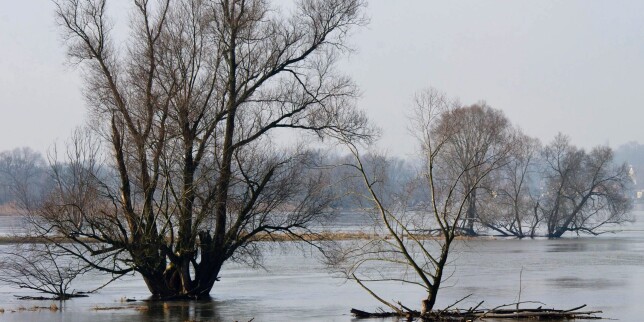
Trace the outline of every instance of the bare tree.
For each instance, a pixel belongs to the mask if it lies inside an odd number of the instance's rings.
[[[628,213],[632,207],[632,201],[629,195],[632,179],[627,165],[616,166],[613,161],[613,154],[609,147],[597,147],[588,153],[571,145],[567,137],[560,133],[551,144],[542,149],[536,140],[519,135],[515,141],[513,151],[503,167],[489,176],[490,180],[483,181],[478,190],[487,192],[478,196],[481,205],[478,209],[478,217],[484,226],[502,235],[519,237],[544,235],[550,237],[560,237],[567,231],[595,234],[599,233],[602,226],[612,224],[620,224],[630,220]]]
[[[509,157],[514,146],[514,133],[509,122],[500,110],[496,110],[483,103],[464,107],[459,106],[441,115],[436,125],[432,128],[434,136],[448,138],[444,143],[444,152],[440,154],[445,172],[450,172],[454,175],[462,175],[463,179],[459,181],[463,186],[463,191],[471,191],[467,196],[467,215],[462,222],[463,233],[470,235],[476,235],[475,222],[481,221],[477,210],[479,190],[485,189],[492,191],[494,187],[481,187],[485,183],[481,180],[488,175],[481,175],[493,169],[477,166],[472,168],[472,164],[491,164],[498,168],[504,165],[503,161]],[[490,163],[489,160],[496,160]]]
[[[379,189],[386,180],[386,163],[366,167],[357,146],[348,144],[356,162],[351,165],[362,179],[367,190],[364,197],[371,202],[381,224],[375,227],[375,237],[363,242],[357,241],[339,248],[330,259],[331,264],[348,278],[356,281],[379,301],[404,316],[412,311],[406,305],[387,301],[366,285],[370,282],[395,281],[423,288],[428,293],[421,303],[421,315],[429,317],[432,313],[445,272],[446,266],[453,241],[460,233],[462,220],[467,214],[469,197],[483,179],[504,162],[505,154],[490,154],[485,158],[479,158],[480,153],[489,152],[487,145],[479,146],[469,154],[469,160],[461,159],[462,168],[447,164],[450,154],[454,153],[451,146],[458,135],[458,128],[448,131],[447,122],[459,107],[436,90],[431,89],[421,92],[416,98],[415,113],[412,118],[414,133],[419,139],[425,166],[420,178],[407,182],[404,192],[388,198],[393,200],[387,203],[382,195],[389,191]],[[421,186],[429,193],[428,202],[422,207],[409,205],[409,191]],[[471,180],[465,185],[464,180]]]
[[[362,24],[363,0],[300,0],[287,16],[264,0],[232,1],[133,1],[131,32],[124,48],[115,46],[104,0],[58,0],[57,17],[67,43],[71,59],[82,66],[86,81],[85,91],[93,118],[93,130],[100,135],[95,143],[77,136],[70,147],[65,163],[74,166],[56,166],[57,190],[38,213],[48,221],[40,227],[42,232],[57,232],[75,243],[58,245],[93,268],[114,274],[140,272],[153,296],[161,298],[197,298],[209,295],[224,262],[230,259],[254,262],[259,254],[253,245],[257,235],[279,232],[298,236],[312,219],[326,213],[330,198],[325,189],[328,184],[326,176],[310,171],[309,153],[303,148],[278,149],[272,143],[272,135],[278,129],[311,133],[321,138],[340,137],[346,140],[368,140],[372,133],[363,114],[354,107],[356,88],[352,81],[335,69],[335,61],[344,49],[347,32],[354,26]]]
[[[28,208],[37,206],[47,189],[49,183],[46,176],[46,163],[41,154],[27,147],[23,147],[0,153],[0,188],[5,196],[0,196],[0,203],[7,202],[14,202],[18,206],[22,208]]]
[[[629,220],[628,213],[632,207],[632,200],[627,195],[628,187],[632,182],[626,164],[615,166],[613,162],[613,151],[608,147],[596,147],[588,153],[571,145],[568,137],[560,134],[544,150],[545,167],[544,172],[544,190],[543,195],[539,201],[539,212],[546,224],[548,237],[560,237],[567,231],[582,233],[598,234],[600,227],[610,224],[618,224]]]
[[[488,186],[491,193],[487,194],[488,198],[482,202],[482,206],[480,210],[480,217],[483,225],[505,236],[532,237],[536,235],[539,222],[537,210],[537,201],[541,192],[537,187],[539,159],[541,148],[539,140],[527,136],[521,132],[517,132],[513,141],[513,147],[505,165],[491,175],[493,178]]]
[[[51,295],[57,300],[65,300],[74,297],[81,297],[88,296],[81,292],[71,289],[71,284],[76,278],[81,276],[89,270],[88,266],[76,260],[50,243],[25,243],[10,246],[3,251],[0,263],[0,283],[23,289],[27,289]]]

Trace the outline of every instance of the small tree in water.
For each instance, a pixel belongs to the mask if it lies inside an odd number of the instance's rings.
[[[614,154],[611,148],[605,146],[595,147],[589,152],[574,147],[566,136],[559,134],[544,150],[544,192],[538,204],[539,215],[546,224],[547,236],[557,238],[568,232],[598,234],[601,227],[612,224],[621,224],[630,220],[629,213],[633,205],[632,200],[627,194],[632,183],[627,164],[616,165],[613,161]]]
[[[74,242],[57,245],[95,269],[113,274],[140,273],[153,296],[164,299],[208,297],[225,260],[255,261],[260,252],[253,242],[259,234],[279,232],[298,236],[312,219],[325,214],[330,199],[325,176],[309,172],[311,156],[304,148],[276,149],[270,139],[277,129],[308,132],[320,138],[339,136],[355,141],[371,138],[364,114],[354,108],[356,88],[350,79],[334,70],[335,62],[345,46],[346,33],[354,26],[362,24],[363,0],[299,0],[288,16],[262,0],[222,1],[133,1],[129,37],[122,47],[116,45],[104,0],[57,0],[57,17],[73,61],[82,65],[93,132],[76,135],[67,148],[66,159],[53,164],[56,188],[43,207],[32,212],[46,221],[37,221],[43,237],[53,232]]]
[[[8,246],[2,253],[2,260],[0,260],[0,283],[19,288],[31,290],[50,295],[57,300],[65,300],[75,297],[83,297],[88,296],[71,289],[73,281],[91,269],[52,244],[44,243],[34,243],[32,244],[19,244]],[[32,297],[24,297],[28,299]]]
[[[480,209],[479,217],[484,226],[506,236],[526,237],[545,236],[551,238],[560,238],[567,232],[596,235],[602,233],[606,227],[623,224],[633,219],[629,214],[634,202],[630,195],[633,181],[627,165],[614,162],[613,152],[609,147],[601,146],[595,147],[587,152],[571,144],[568,137],[559,133],[551,143],[542,148],[525,138],[517,146],[507,165],[496,175],[501,179],[494,182],[497,196],[487,200]]]
[[[447,161],[454,151],[449,145],[457,140],[458,128],[449,127],[450,118],[460,106],[433,89],[420,92],[415,101],[415,113],[412,120],[414,132],[420,141],[424,165],[420,178],[408,183],[408,188],[395,198],[389,197],[390,202],[385,202],[380,187],[388,178],[381,177],[387,164],[364,165],[358,149],[355,145],[347,144],[356,162],[351,165],[363,180],[368,192],[365,197],[371,202],[379,220],[373,239],[341,244],[329,258],[331,265],[358,283],[379,301],[404,316],[408,306],[387,301],[368,286],[368,282],[397,281],[423,288],[428,295],[422,301],[421,315],[428,316],[434,307],[444,274],[453,241],[461,233],[462,223],[468,211],[470,196],[482,180],[505,162],[507,150],[496,150],[492,153],[487,145],[473,146],[466,156],[464,155],[457,166]],[[428,193],[428,202],[421,206],[416,205],[412,208],[407,202],[412,190],[420,188]],[[436,131],[437,127],[446,130]],[[481,159],[480,155],[488,156]]]

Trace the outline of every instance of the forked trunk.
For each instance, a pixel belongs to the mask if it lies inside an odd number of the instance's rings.
[[[437,278],[434,278],[433,282],[434,282],[428,293],[427,298],[423,299],[421,305],[421,315],[427,314],[431,312],[435,304],[437,296],[440,286],[442,275],[442,268],[439,268],[436,273]]]
[[[153,299],[160,300],[200,299],[208,298],[214,283],[218,280],[217,277],[223,263],[223,261],[218,261],[214,263],[210,262],[209,265],[198,266],[194,268],[194,280],[188,276],[182,276],[190,269],[169,265],[163,273],[146,274],[142,274],[145,282],[149,290],[152,294]]]
[[[427,316],[432,310],[435,303],[435,297],[430,296],[429,294],[428,298],[422,300],[421,305],[421,310],[420,312],[421,316]]]

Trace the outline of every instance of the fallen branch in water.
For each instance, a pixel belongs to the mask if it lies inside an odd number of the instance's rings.
[[[19,300],[37,300],[41,301],[58,300],[64,300],[72,298],[75,298],[88,297],[89,295],[78,293],[74,293],[76,294],[66,294],[62,296],[54,296],[50,297],[38,296],[21,296],[13,295]]]
[[[543,320],[554,319],[602,319],[596,315],[602,313],[602,311],[578,311],[586,306],[585,304],[581,306],[565,310],[541,308],[509,309],[500,308],[517,304],[514,303],[488,310],[480,310],[473,308],[466,310],[461,309],[432,311],[423,316],[417,311],[409,311],[402,314],[399,312],[368,312],[356,309],[351,309],[351,313],[358,319],[365,318],[399,317],[414,318],[422,318],[423,321],[473,321],[485,318],[504,319],[515,319],[519,318],[526,319],[539,319]]]

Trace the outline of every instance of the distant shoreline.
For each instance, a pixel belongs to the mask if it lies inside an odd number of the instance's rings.
[[[0,204],[0,216],[11,216],[20,215],[20,213],[17,207],[14,203],[7,203],[3,204]]]

